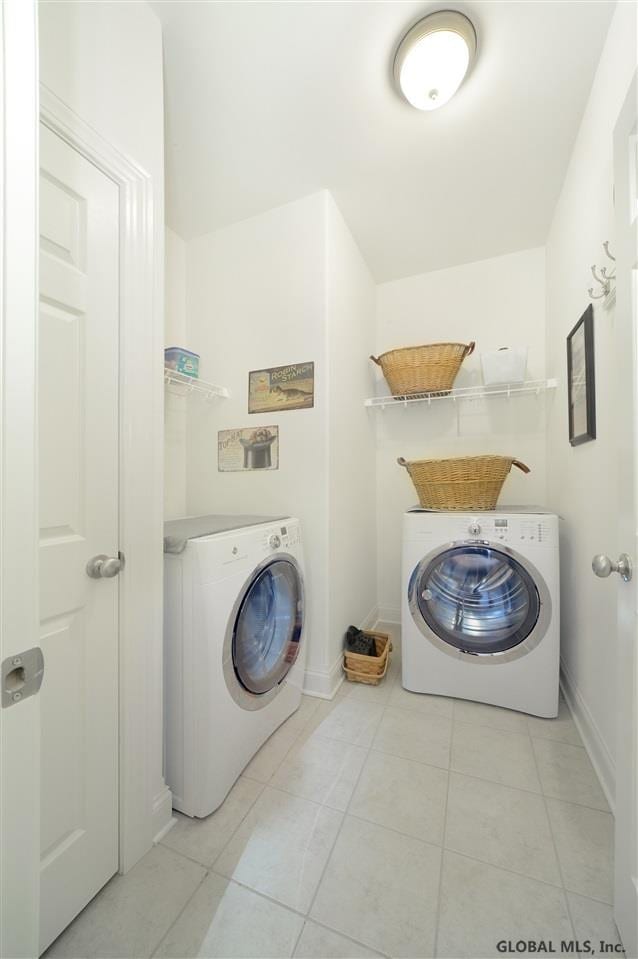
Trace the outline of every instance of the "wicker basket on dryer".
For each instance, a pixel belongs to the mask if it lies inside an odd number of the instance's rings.
[[[516,458],[494,455],[407,461],[401,456],[397,461],[400,466],[405,467],[416,489],[421,507],[438,510],[489,510],[495,508],[503,485],[513,465],[525,473],[530,473],[530,468]]]
[[[401,396],[424,393],[429,394],[445,394],[451,390],[463,360],[474,351],[475,342],[469,344],[453,343],[440,343],[395,349],[384,353],[378,357],[370,356],[371,360],[380,366],[393,396]]]

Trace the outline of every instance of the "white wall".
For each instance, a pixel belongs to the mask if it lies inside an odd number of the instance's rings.
[[[230,388],[232,398],[211,404],[193,403],[189,406],[187,502],[189,514],[224,512],[298,516],[302,522],[308,580],[309,670],[325,673],[330,665],[326,637],[328,633],[328,547],[327,362],[325,266],[325,194],[319,193],[191,241],[187,249],[187,304],[189,345],[201,355],[201,376]],[[248,371],[306,361],[315,361],[315,404],[314,409],[247,415]],[[217,466],[217,430],[278,424],[280,429],[280,465],[277,471],[219,473]]]
[[[306,683],[308,690],[329,696],[342,677],[340,660],[344,631],[350,623],[373,617],[376,605],[374,435],[361,401],[370,388],[370,372],[365,359],[372,346],[374,327],[374,285],[368,270],[330,194],[321,192],[187,243],[187,331],[189,347],[201,353],[201,376],[229,387],[232,397],[213,406],[191,403],[188,413],[187,465],[187,509],[188,513],[224,512],[298,515],[303,527],[306,560],[309,637]],[[248,371],[305,361],[315,362],[315,405],[313,409],[253,415],[247,413]],[[280,426],[280,465],[278,471],[239,473],[217,472],[217,430],[258,425]]]
[[[524,396],[511,399],[500,398],[457,404],[447,400],[426,405],[371,411],[377,423],[377,446],[378,600],[382,619],[399,620],[402,513],[418,499],[406,470],[397,465],[396,458],[416,459],[493,453],[515,456],[532,468],[528,476],[513,468],[501,495],[500,504],[544,504],[546,500],[545,403],[553,403],[551,397]],[[538,248],[386,283],[377,287],[377,354],[397,347],[438,342],[477,342],[476,352],[465,360],[455,383],[459,387],[482,383],[479,352],[506,346],[528,346],[528,379],[542,378],[545,374],[545,265],[543,248]],[[388,392],[379,369],[377,392]]]
[[[164,519],[180,518],[186,514],[186,465],[187,461],[186,438],[186,421],[189,399],[167,389],[165,399],[164,444]],[[182,346],[188,348],[186,326],[186,245],[180,236],[167,227],[165,233],[165,306],[164,341],[166,346]]]
[[[616,662],[613,625],[616,619],[615,591],[608,582],[595,580],[590,569],[591,556],[602,551],[615,556],[622,550],[616,539],[617,510],[614,501],[615,440],[619,413],[614,386],[614,315],[594,304],[597,440],[572,449],[568,442],[565,337],[588,305],[587,289],[591,284],[590,264],[603,262],[602,241],[609,239],[613,248],[613,128],[636,66],[636,5],[620,2],[615,11],[547,241],[547,374],[559,376],[560,388],[548,420],[548,504],[562,516],[562,661],[571,694],[596,764],[611,797],[614,793]]]
[[[351,623],[372,625],[376,618],[376,500],[375,437],[374,424],[363,405],[363,398],[371,392],[373,377],[368,358],[374,339],[375,287],[370,273],[332,197],[327,193],[327,259],[329,483],[329,625],[330,661],[340,666],[344,630]]]
[[[40,81],[92,128],[151,178],[154,240],[150,263],[153,279],[153,337],[135,359],[139,393],[135,422],[127,425],[135,436],[136,455],[145,466],[138,474],[139,500],[135,518],[135,544],[145,552],[144,562],[130,562],[128,582],[135,583],[138,639],[157,654],[147,658],[147,672],[140,680],[149,697],[147,727],[136,731],[147,747],[138,758],[137,780],[149,793],[148,821],[125,824],[137,838],[140,854],[147,849],[153,836],[171,820],[171,798],[162,778],[162,441],[163,382],[162,377],[164,266],[164,153],[162,41],[160,22],[146,2],[116,3],[100,0],[91,3],[61,2],[39,4]]]

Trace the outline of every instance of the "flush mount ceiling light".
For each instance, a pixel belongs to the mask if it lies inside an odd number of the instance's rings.
[[[476,53],[476,32],[470,20],[458,11],[441,11],[426,16],[411,28],[398,46],[394,63],[394,76],[401,93],[410,104],[420,110],[434,110],[446,104],[455,94],[469,70]]]

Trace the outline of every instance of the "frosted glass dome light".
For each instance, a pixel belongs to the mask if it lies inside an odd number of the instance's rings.
[[[401,93],[410,104],[420,110],[434,110],[446,104],[454,95],[463,81],[476,55],[476,32],[470,20],[458,11],[442,11],[427,16],[410,29],[399,45],[394,61],[394,75]]]

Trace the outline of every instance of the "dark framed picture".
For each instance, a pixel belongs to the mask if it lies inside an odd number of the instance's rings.
[[[570,444],[574,446],[596,439],[595,379],[593,308],[591,303],[571,331],[567,338],[568,406]]]

